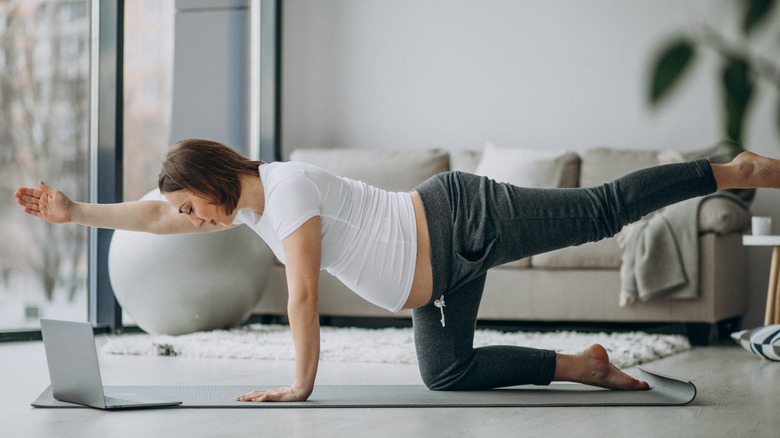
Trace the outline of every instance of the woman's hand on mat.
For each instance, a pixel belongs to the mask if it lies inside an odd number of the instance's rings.
[[[299,402],[307,400],[312,391],[310,390],[303,390],[294,385],[289,387],[285,387],[268,390],[258,390],[235,398],[236,401],[258,402],[264,402],[268,401],[273,402]]]
[[[65,223],[71,221],[70,210],[73,202],[61,192],[54,189],[46,185],[41,181],[38,188],[18,188],[14,196],[17,198],[17,203],[24,207],[24,211],[29,214],[40,218],[48,222],[55,223]]]

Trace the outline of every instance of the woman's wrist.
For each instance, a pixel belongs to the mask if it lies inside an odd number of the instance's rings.
[[[291,387],[294,392],[304,395],[307,399],[313,391],[314,383],[303,383],[295,382]]]
[[[84,222],[83,213],[83,203],[71,201],[67,209],[67,221],[83,225],[90,225]]]

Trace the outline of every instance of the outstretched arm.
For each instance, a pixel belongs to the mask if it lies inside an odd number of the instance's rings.
[[[23,207],[25,212],[49,222],[58,224],[71,222],[93,227],[148,232],[158,234],[191,233],[220,230],[228,227],[204,227],[196,228],[185,215],[179,213],[166,201],[141,201],[113,204],[94,204],[74,202],[61,192],[41,182],[38,188],[19,187],[14,195],[17,199],[17,203]]]
[[[306,222],[289,236],[282,241],[285,257],[289,293],[288,304],[288,313],[295,349],[295,380],[292,386],[264,391],[256,391],[236,398],[237,401],[305,401],[313,391],[318,366],[320,347],[319,319],[317,307],[318,293],[318,279],[320,267],[321,241],[321,221],[319,217],[314,217]]]

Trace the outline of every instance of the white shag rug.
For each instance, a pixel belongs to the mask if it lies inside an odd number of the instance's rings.
[[[201,332],[178,336],[152,335],[126,335],[110,337],[100,351],[104,354],[170,356],[205,358],[226,358],[276,360],[294,360],[292,337],[288,326],[255,324],[228,330]],[[663,335],[638,332],[616,333],[583,333],[564,331],[543,333],[535,332],[504,332],[493,330],[476,330],[474,347],[490,345],[513,345],[554,350],[559,353],[570,354],[576,353],[595,343],[601,344],[608,351],[611,362],[620,368],[626,368],[658,359],[691,349],[688,339],[682,335]],[[417,364],[412,328],[370,329],[321,327],[321,361]]]

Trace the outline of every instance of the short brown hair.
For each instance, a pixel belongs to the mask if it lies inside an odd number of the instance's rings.
[[[163,193],[168,193],[180,190],[185,190],[204,198],[210,203],[221,206],[227,214],[231,214],[236,209],[241,193],[240,175],[258,175],[258,167],[262,162],[250,160],[231,148],[219,142],[199,139],[189,139],[176,142],[168,152],[162,166],[158,181],[159,190]]]

